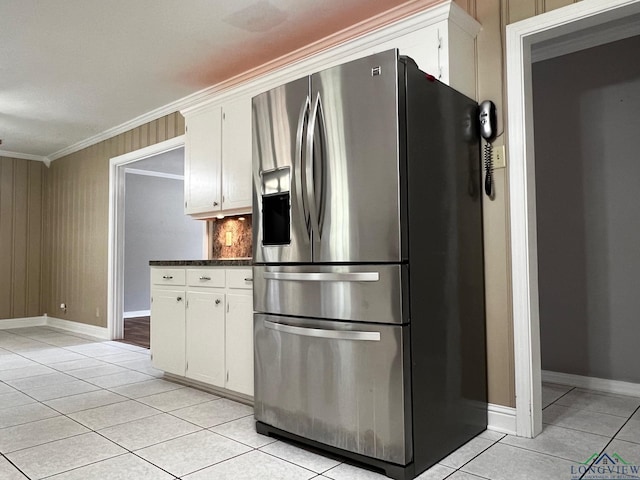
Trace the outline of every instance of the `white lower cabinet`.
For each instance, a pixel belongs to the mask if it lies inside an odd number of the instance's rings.
[[[185,290],[169,289],[159,287],[152,290],[151,316],[152,320],[150,338],[153,367],[177,375],[185,375],[185,304],[184,300]]]
[[[161,267],[152,268],[151,346],[152,362],[155,368],[177,375],[253,397],[253,313],[251,268],[222,268],[218,267],[168,270],[164,266],[161,276],[156,270]],[[183,279],[184,286],[166,285],[166,277],[173,277],[173,282]]]
[[[226,388],[253,396],[253,309],[252,296],[247,294],[230,294],[227,297],[226,331],[225,335],[226,343],[226,359],[227,371]]]
[[[186,318],[186,376],[195,380],[218,386],[224,386],[226,373],[225,368],[225,295],[221,293],[187,291]]]

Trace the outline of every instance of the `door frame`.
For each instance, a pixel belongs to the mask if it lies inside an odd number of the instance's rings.
[[[124,338],[124,322],[123,318],[124,308],[124,235],[125,175],[126,165],[150,157],[183,147],[185,143],[185,136],[181,135],[116,157],[109,158],[109,213],[108,273],[107,324],[109,339]]]
[[[541,370],[538,292],[538,275],[535,184],[535,166],[532,85],[532,62],[547,59],[640,34],[639,22],[628,17],[640,13],[640,0],[583,0],[574,4],[506,26],[506,77],[508,124],[508,147],[509,159],[508,178],[510,218],[511,262],[516,404],[516,432],[518,436],[533,437],[542,431]]]

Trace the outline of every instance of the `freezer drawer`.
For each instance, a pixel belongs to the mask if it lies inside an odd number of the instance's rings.
[[[403,326],[307,320],[260,314],[254,314],[255,376],[255,393],[254,400],[256,420],[288,432],[332,446],[371,457],[403,465],[412,459],[411,434],[411,411],[409,406],[408,326]]]
[[[402,285],[407,285],[408,267],[404,265],[354,265],[332,266],[310,265],[308,266],[254,266],[254,310],[261,313],[266,313],[315,318],[378,323],[408,323],[408,292]]]

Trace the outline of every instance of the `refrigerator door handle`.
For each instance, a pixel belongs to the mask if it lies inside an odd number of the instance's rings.
[[[266,320],[264,320],[264,326],[269,329],[291,334],[302,336],[340,340],[363,341],[380,341],[380,332],[362,331],[329,330],[316,328],[300,327],[277,323]]]
[[[318,118],[318,113],[321,112],[321,104],[320,93],[318,92],[314,101],[311,113],[309,117],[309,123],[307,131],[307,139],[305,153],[304,183],[306,187],[307,200],[309,207],[309,211],[312,229],[320,239],[321,235],[319,216],[316,199],[314,171],[315,169],[313,154],[314,154],[314,139],[316,131],[316,122]],[[321,189],[320,193],[323,194],[323,184],[324,180],[321,176],[320,181]],[[322,163],[320,170],[322,173]],[[320,198],[322,201],[322,194]]]
[[[300,272],[296,273],[282,272],[265,272],[262,278],[269,280],[294,281],[334,282],[375,282],[379,281],[379,272],[361,272],[339,273],[328,273],[316,272],[306,273]]]
[[[311,238],[310,221],[310,213],[308,209],[306,197],[308,197],[304,183],[302,180],[304,170],[303,159],[303,146],[305,127],[308,121],[308,117],[311,104],[309,96],[307,95],[301,107],[298,120],[298,125],[296,135],[296,148],[293,169],[293,173],[297,203],[302,207],[298,209],[301,219],[307,230],[308,237]]]

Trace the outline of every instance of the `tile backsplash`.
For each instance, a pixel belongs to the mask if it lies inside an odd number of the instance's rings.
[[[221,219],[213,219],[208,221],[207,228],[208,232],[210,249],[209,254],[209,259],[242,258],[252,257],[252,215],[248,214],[246,215],[225,217]]]

